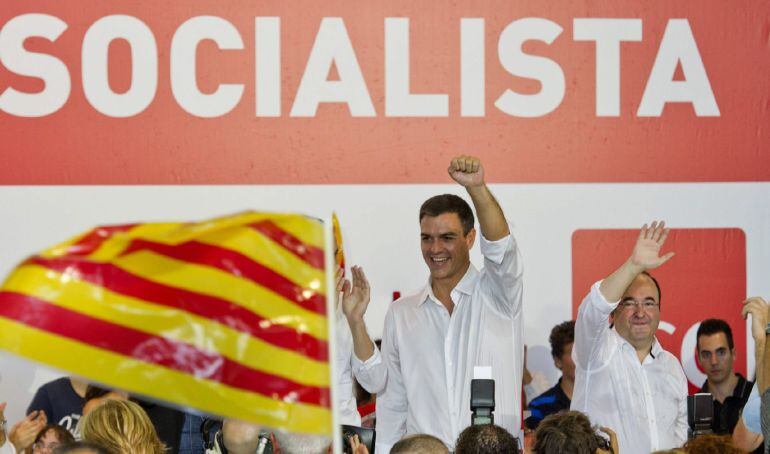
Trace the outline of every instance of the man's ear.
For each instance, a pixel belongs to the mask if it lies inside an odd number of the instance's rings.
[[[563,364],[561,358],[555,357],[553,358],[555,366],[555,367],[561,371],[563,367]]]
[[[468,233],[465,238],[467,245],[468,249],[470,250],[473,246],[475,242],[476,236],[476,230],[475,228],[471,228],[471,229]]]

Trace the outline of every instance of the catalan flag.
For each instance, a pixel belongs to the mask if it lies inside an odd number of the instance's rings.
[[[299,215],[248,212],[198,223],[153,223],[100,227],[32,257],[17,267],[0,288],[0,348],[103,384],[210,413],[294,432],[330,435],[332,428],[326,290],[324,225],[321,221]]]

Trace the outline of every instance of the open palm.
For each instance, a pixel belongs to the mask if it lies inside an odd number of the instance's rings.
[[[351,269],[352,275],[352,281],[343,280],[341,285],[337,285],[342,294],[342,311],[349,320],[362,321],[370,300],[370,287],[362,268],[354,265]]]
[[[660,251],[668,236],[670,230],[665,228],[665,222],[661,222],[653,221],[649,228],[646,223],[642,228],[632,253],[631,260],[633,264],[646,270],[657,268],[674,256],[674,252],[670,252],[661,256]]]

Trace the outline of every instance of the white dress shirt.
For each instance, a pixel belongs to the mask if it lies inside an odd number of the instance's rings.
[[[358,359],[354,352],[352,334],[347,319],[338,306],[336,313],[336,332],[337,336],[336,364],[338,373],[337,388],[337,394],[340,416],[340,424],[357,426],[361,426],[361,417],[357,409],[357,404],[353,389],[353,375],[365,390],[373,394],[380,393],[385,387],[387,371],[379,351],[374,344],[374,354],[364,362]]]
[[[619,302],[609,303],[601,293],[597,282],[579,307],[572,356],[577,367],[571,409],[586,413],[594,424],[610,428],[617,433],[620,452],[624,454],[647,454],[653,451],[680,447],[687,440],[687,379],[677,358],[662,348],[656,338],[649,355],[640,363],[635,348],[618,334],[616,330],[609,327],[609,316]]]
[[[386,453],[403,435],[420,433],[437,436],[452,450],[459,433],[471,423],[470,388],[475,366],[490,367],[495,384],[495,423],[518,435],[520,426],[523,344],[521,328],[522,273],[521,260],[513,236],[508,236],[492,243],[481,236],[480,245],[485,265],[479,273],[472,265],[450,294],[455,305],[451,315],[433,294],[430,283],[418,293],[404,297],[392,303],[386,316],[383,337],[383,355],[388,371],[386,391],[377,398],[377,426],[376,453]]]

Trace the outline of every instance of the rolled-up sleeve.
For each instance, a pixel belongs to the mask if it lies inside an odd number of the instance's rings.
[[[381,393],[384,389],[386,385],[387,375],[387,367],[384,362],[381,354],[376,345],[373,345],[374,351],[373,356],[362,362],[353,352],[352,359],[352,371],[358,382],[362,387],[370,393],[375,394]]]
[[[577,366],[585,370],[589,368],[597,350],[597,345],[609,332],[609,316],[615,309],[619,302],[608,302],[602,294],[600,290],[601,281],[597,281],[591,288],[588,294],[584,299],[579,308],[575,328],[575,335],[573,347],[573,359]]]
[[[484,274],[483,279],[487,280],[492,292],[486,300],[490,302],[494,310],[507,317],[512,318],[520,314],[523,289],[522,282],[523,269],[521,256],[514,237],[510,234],[503,238],[495,241],[489,241],[480,234],[480,249],[484,259]]]

